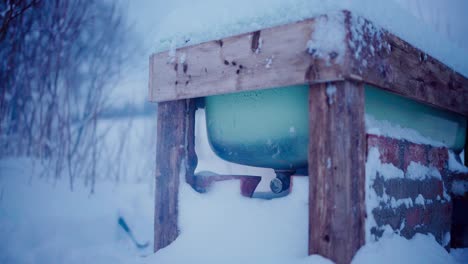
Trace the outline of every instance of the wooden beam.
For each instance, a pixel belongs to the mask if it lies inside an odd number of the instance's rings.
[[[385,30],[377,27],[370,21],[347,12],[346,20],[348,32],[348,61],[346,65],[346,76],[350,79],[360,80],[403,96],[440,108],[468,116],[468,79],[429,55],[416,48],[410,44]]]
[[[195,151],[195,113],[197,109],[197,99],[186,100],[186,121],[187,126],[186,133],[186,142],[185,144],[187,152],[186,163],[185,179],[187,183],[193,186],[195,179],[194,180],[195,175],[194,173],[198,163],[198,158]]]
[[[464,155],[464,165],[467,166],[468,166],[468,138],[465,139]],[[466,135],[468,135],[468,127],[467,125],[466,131]]]
[[[220,94],[240,91],[260,89],[313,82],[321,82],[331,80],[342,80],[341,70],[334,58],[345,56],[337,50],[331,60],[318,58],[311,56],[307,48],[308,41],[313,36],[318,17],[299,22],[262,30],[182,48],[176,50],[153,54],[150,59],[150,78],[149,93],[151,101],[163,101]],[[344,27],[344,20],[339,26]],[[340,42],[344,42],[345,34]]]
[[[188,181],[192,180],[194,170],[196,166],[196,156],[194,152],[192,153],[194,138],[194,119],[195,107],[194,100],[180,100],[162,103],[158,104],[157,137],[156,167],[155,202],[154,235],[154,251],[164,248],[176,239],[179,233],[178,226],[178,202],[179,182],[181,177]]]
[[[364,91],[363,84],[346,81],[333,84],[321,84],[311,85],[309,99],[309,119],[310,125],[309,150],[309,254],[319,254],[332,260],[336,263],[350,263],[355,253],[365,243],[365,160],[366,156],[365,143],[364,108]]]
[[[378,27],[362,17],[356,16],[347,11],[343,11],[306,20],[191,46],[155,54],[150,57],[150,69],[149,90],[150,100],[158,102],[251,90],[307,83],[311,84],[343,80],[356,80],[371,84],[409,98],[444,109],[468,116],[468,79],[448,67],[442,63],[385,30]],[[318,45],[328,52],[317,52],[307,44],[312,38]],[[333,33],[333,40],[326,37]],[[343,31],[343,37],[338,36]],[[337,49],[328,50],[332,47]]]

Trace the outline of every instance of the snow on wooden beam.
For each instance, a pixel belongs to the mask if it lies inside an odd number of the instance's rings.
[[[162,101],[227,93],[241,91],[267,88],[312,82],[317,82],[342,79],[341,68],[334,63],[327,67],[325,60],[310,56],[306,44],[310,40],[317,18],[305,20],[300,22],[249,33],[165,52],[152,55],[150,59],[150,101]],[[340,42],[344,43],[344,33]]]
[[[468,80],[445,65],[392,34],[373,25],[370,21],[354,15],[347,11],[321,16],[302,21],[181,48],[155,54],[150,57],[149,96],[151,101],[158,102],[235,92],[307,83],[311,84],[343,80],[358,80],[431,105],[468,116]]]
[[[440,108],[468,116],[468,79],[432,57],[385,30],[377,28],[369,21],[361,17],[355,17],[349,13],[347,24],[349,31],[347,46],[349,60],[345,65],[348,78],[360,80],[406,97]]]

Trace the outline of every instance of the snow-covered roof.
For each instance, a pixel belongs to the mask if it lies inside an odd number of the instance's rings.
[[[159,24],[155,40],[157,52],[176,47],[186,46],[252,31],[298,21],[308,18],[345,9],[369,19],[379,26],[388,30],[399,37],[432,56],[463,75],[468,77],[468,51],[460,47],[413,16],[400,5],[393,1],[383,1],[361,0],[354,1],[294,0],[239,0],[235,1],[213,0],[204,1],[185,5],[177,5]]]

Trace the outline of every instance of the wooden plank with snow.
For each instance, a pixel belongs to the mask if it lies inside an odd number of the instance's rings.
[[[351,13],[347,22],[349,30],[347,45],[349,60],[345,66],[347,74],[351,79],[361,80],[365,82],[409,98],[444,109],[468,116],[468,79],[448,67],[434,58],[394,35],[385,30],[378,28],[369,21],[361,17],[355,17]]]
[[[310,124],[309,151],[309,254],[319,254],[332,260],[337,263],[350,263],[355,253],[365,243],[365,164],[366,150],[364,118],[364,91],[363,84],[346,81],[333,84],[321,84],[311,85],[309,98]]]
[[[379,28],[363,18],[354,15],[347,11],[343,11],[306,20],[191,46],[154,54],[150,58],[149,96],[151,101],[158,102],[258,89],[307,83],[311,84],[343,80],[358,80],[431,105],[468,116],[468,79],[443,64],[437,60],[383,29]]]
[[[341,79],[341,70],[333,65],[325,66],[328,61],[308,55],[307,45],[315,26],[317,19],[309,19],[301,22],[275,27],[210,42],[151,55],[150,61],[150,101],[163,101],[249,90],[262,89],[280,86]],[[340,41],[344,43],[344,33]]]
[[[154,252],[167,246],[177,238],[179,233],[178,226],[178,201],[179,185],[181,177],[189,182],[192,180],[195,167],[197,162],[194,150],[194,119],[195,107],[194,100],[181,100],[159,103],[158,108],[157,139],[156,168],[154,231]]]

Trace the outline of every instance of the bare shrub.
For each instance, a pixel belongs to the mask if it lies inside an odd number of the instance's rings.
[[[24,0],[8,0],[0,3],[0,156],[30,156],[41,159],[56,178],[64,174],[69,176],[71,189],[76,179],[82,177],[93,188],[96,175],[96,164],[99,160],[99,149],[101,133],[97,129],[97,118],[105,107],[107,95],[116,83],[124,61],[128,60],[131,35],[124,18],[122,10],[115,1],[83,0]]]

